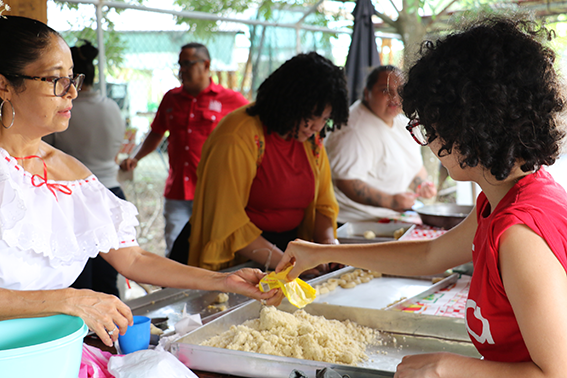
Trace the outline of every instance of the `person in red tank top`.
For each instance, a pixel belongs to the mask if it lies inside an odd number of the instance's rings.
[[[300,241],[291,242],[276,270],[281,271],[287,262],[296,264],[287,277],[292,280],[301,272],[328,261],[333,261],[389,274],[418,275],[439,273],[472,260],[474,267],[467,303],[466,326],[471,339],[482,358],[465,357],[445,351],[404,357],[396,371],[394,378],[452,377],[514,378],[519,377],[564,377],[567,370],[567,255],[567,193],[542,166],[552,165],[559,155],[564,133],[560,115],[565,108],[565,100],[554,66],[555,53],[544,44],[553,34],[531,20],[490,16],[475,21],[435,42],[426,42],[417,61],[409,70],[406,82],[400,91],[404,112],[411,120],[407,128],[418,143],[431,148],[454,180],[476,182],[482,189],[475,208],[463,222],[436,239],[347,246],[323,246]]]

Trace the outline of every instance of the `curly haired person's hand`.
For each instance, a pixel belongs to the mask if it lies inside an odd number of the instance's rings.
[[[273,289],[265,293],[259,290],[258,285],[260,281],[266,274],[258,269],[245,268],[229,273],[224,277],[225,283],[226,291],[232,292],[244,295],[254,299],[262,301],[263,304],[269,305],[278,306],[284,298],[283,293],[278,289]]]
[[[403,357],[402,361],[398,366],[394,378],[439,378],[452,376],[453,371],[458,371],[460,366],[462,366],[465,357],[443,352],[444,353],[430,353],[426,354],[410,355]]]
[[[82,318],[90,330],[94,331],[105,345],[112,346],[117,339],[119,333],[124,335],[128,326],[133,324],[133,318],[130,308],[114,295],[105,294],[86,289],[70,289],[70,295],[65,305],[68,307],[66,313]]]
[[[317,259],[318,255],[316,251],[317,244],[298,239],[289,243],[283,256],[276,268],[276,273],[286,269],[290,264],[295,265],[288,274],[288,279],[292,280],[296,278],[301,274],[306,271],[313,269],[326,263],[326,261],[320,261]]]

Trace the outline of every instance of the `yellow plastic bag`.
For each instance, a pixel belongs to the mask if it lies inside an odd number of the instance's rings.
[[[280,288],[285,296],[289,301],[290,303],[299,308],[303,308],[308,304],[314,301],[316,297],[316,290],[311,286],[309,284],[298,278],[292,281],[287,281],[287,275],[293,267],[291,264],[288,268],[278,273],[272,272],[262,278],[259,284],[259,288],[263,293],[275,288]]]

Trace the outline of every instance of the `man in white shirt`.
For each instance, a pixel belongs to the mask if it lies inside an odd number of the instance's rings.
[[[420,147],[412,138],[405,128],[408,121],[401,113],[401,101],[397,91],[402,79],[401,71],[393,66],[379,66],[372,71],[367,78],[362,100],[358,100],[351,106],[348,126],[332,133],[325,141],[332,172],[335,192],[340,208],[338,219],[339,223],[397,217],[400,213],[413,207],[416,197],[431,198],[436,195],[436,190],[432,183],[427,181],[427,172],[423,164]]]

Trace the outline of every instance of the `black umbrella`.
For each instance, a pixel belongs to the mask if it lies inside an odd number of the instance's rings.
[[[364,81],[371,67],[380,66],[380,59],[377,48],[373,24],[371,18],[376,12],[370,0],[358,0],[352,14],[355,18],[351,43],[349,50],[345,67],[349,90],[350,104],[354,103],[361,95],[363,89]]]

